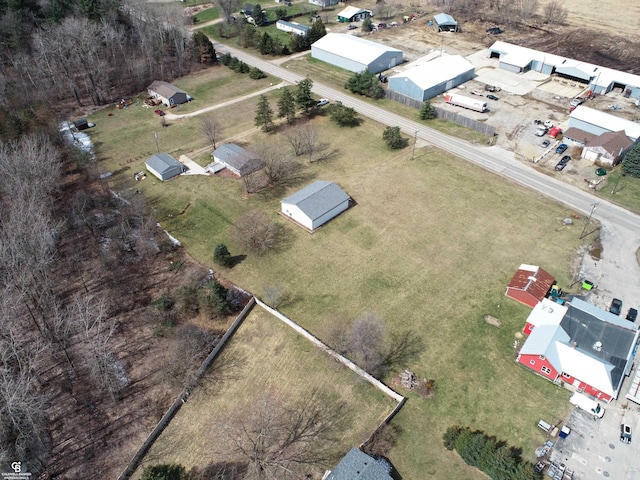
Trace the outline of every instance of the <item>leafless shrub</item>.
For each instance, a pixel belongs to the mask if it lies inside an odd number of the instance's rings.
[[[232,236],[236,242],[240,244],[249,252],[259,255],[263,255],[276,248],[279,242],[279,228],[265,213],[257,210],[250,210],[241,216],[232,228]]]
[[[213,147],[215,149],[217,148],[217,144],[221,137],[223,132],[223,128],[221,124],[215,117],[211,116],[202,116],[200,126],[201,132]]]
[[[543,16],[545,23],[552,24],[562,24],[566,21],[568,16],[568,12],[566,8],[559,2],[555,1],[551,1],[543,6]]]

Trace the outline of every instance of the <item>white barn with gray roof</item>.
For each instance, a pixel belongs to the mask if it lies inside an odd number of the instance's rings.
[[[147,170],[162,181],[168,180],[176,176],[181,174],[187,170],[185,166],[170,155],[166,153],[158,153],[151,156],[145,163]]]
[[[359,73],[366,70],[372,73],[378,73],[394,67],[403,62],[403,52],[394,48],[347,34],[329,33],[311,45],[312,57],[352,72]]]
[[[350,197],[346,193],[342,191],[338,185],[332,182],[318,180],[299,191],[281,200],[281,213],[311,231],[314,230],[349,208]]]

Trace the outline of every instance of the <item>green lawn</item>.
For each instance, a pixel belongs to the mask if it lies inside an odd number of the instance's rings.
[[[215,452],[225,451],[228,439],[220,435],[221,427],[239,415],[245,418],[253,401],[268,398],[269,402],[288,405],[316,390],[332,402],[346,404],[345,424],[332,447],[334,458],[323,468],[331,468],[351,446],[361,444],[396,406],[396,402],[301,337],[282,322],[256,306],[211,367],[211,372],[204,380],[201,387],[192,395],[157,441],[145,459],[145,464],[164,463],[180,463],[189,469],[194,466],[202,467],[221,458]],[[316,479],[324,472],[318,469]]]
[[[420,359],[407,365],[419,376],[436,379],[436,396],[423,400],[413,394],[395,421],[403,430],[390,458],[404,478],[485,478],[442,448],[441,435],[452,424],[470,425],[522,449],[525,457],[532,460],[534,449],[545,440],[535,423],[541,418],[566,419],[569,394],[514,363],[513,335],[521,330],[529,310],[504,296],[505,286],[520,263],[539,264],[556,276],[564,290],[570,285],[570,264],[579,244],[580,227],[562,225],[561,220],[573,213],[566,208],[432,147],[418,149],[413,162],[411,148],[390,152],[381,141],[383,126],[367,120],[358,128],[339,128],[322,115],[312,120],[323,140],[338,153],[327,161],[306,165],[304,181],[288,189],[275,189],[246,197],[240,180],[220,177],[181,177],[162,184],[150,177],[136,185],[156,208],[163,227],[176,236],[196,259],[210,266],[214,246],[225,242],[234,256],[246,253],[229,238],[230,225],[244,212],[254,207],[263,210],[286,229],[288,240],[285,250],[257,258],[250,255],[224,275],[244,288],[260,295],[265,285],[284,285],[293,300],[281,309],[316,335],[324,336],[327,318],[351,318],[370,310],[386,320],[389,331],[413,330],[426,344]],[[114,111],[117,119],[100,112],[91,118],[101,165],[115,172],[113,184],[129,181],[130,173],[117,170],[123,160],[136,154],[137,161],[123,165],[140,170],[144,159],[139,152],[154,151],[152,132],[159,121],[149,110]],[[358,204],[311,235],[277,215],[280,199],[315,179],[336,181]],[[252,130],[257,98],[218,112],[230,132],[250,131],[243,146],[282,140],[278,132],[268,135]],[[172,152],[189,151],[202,144],[194,120],[184,120],[158,132],[161,142]],[[491,327],[482,320],[486,313],[502,320],[502,328]],[[269,96],[275,109],[275,91]]]
[[[621,166],[617,166],[614,170],[609,173],[606,178],[606,183],[602,186],[598,186],[597,195],[605,199],[618,204],[635,212],[640,214],[640,179],[627,175],[621,175]]]
[[[204,23],[213,20],[220,18],[220,9],[216,6],[202,11],[197,13],[194,17],[194,24]]]

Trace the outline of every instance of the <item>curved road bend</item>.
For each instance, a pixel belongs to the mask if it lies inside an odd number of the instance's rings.
[[[582,190],[541,173],[527,165],[514,159],[513,154],[499,147],[485,147],[472,145],[462,140],[449,136],[415,121],[403,117],[353,97],[343,92],[314,81],[313,91],[320,96],[336,101],[341,101],[344,105],[354,108],[358,113],[388,126],[399,126],[403,132],[411,136],[415,135],[441,149],[560,202],[585,215],[589,215],[594,204],[598,205],[593,215],[603,226],[601,236],[605,247],[603,257],[625,271],[620,273],[626,283],[631,282],[625,290],[634,292],[633,298],[626,298],[640,304],[640,268],[634,254],[640,245],[640,216]],[[249,54],[241,50],[221,44],[216,44],[216,49],[223,52],[228,52],[248,64],[259,68],[265,72],[294,84],[304,78],[303,76]],[[609,287],[615,288],[611,283],[615,279],[608,279]],[[598,276],[598,272],[593,272],[592,275]]]

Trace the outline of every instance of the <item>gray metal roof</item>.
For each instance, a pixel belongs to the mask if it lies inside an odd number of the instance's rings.
[[[187,93],[170,83],[162,81],[154,81],[147,89],[155,92],[165,98],[170,98],[177,93],[182,93],[186,94]]]
[[[444,25],[449,25],[453,26],[457,25],[457,23],[453,17],[449,15],[444,13],[441,13],[434,16],[435,21],[439,26]]]
[[[392,480],[390,473],[390,466],[376,459],[353,447],[326,478],[326,480]]]
[[[351,198],[337,186],[339,185],[332,182],[319,180],[280,201],[284,204],[291,204],[296,206],[313,221],[331,210]]]
[[[567,313],[560,324],[570,337],[571,344],[577,344],[576,348],[584,353],[609,363],[614,367],[611,373],[611,384],[617,390],[624,375],[625,369],[637,337],[638,326],[630,322],[578,299],[574,299],[569,306]],[[593,347],[598,343],[599,349]]]
[[[235,144],[223,144],[212,153],[213,157],[226,165],[240,172],[240,175],[244,175],[259,170],[262,166],[262,162],[258,159],[250,152]]]
[[[151,156],[145,163],[149,167],[160,174],[162,174],[176,167],[180,167],[180,171],[184,171],[185,168],[183,164],[178,161],[170,155],[166,153],[158,153]]]

